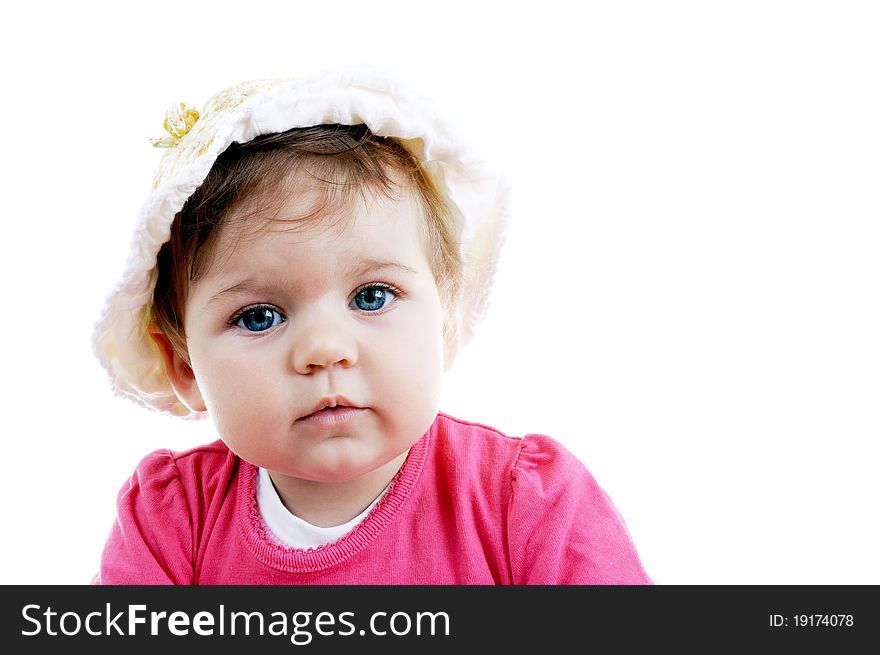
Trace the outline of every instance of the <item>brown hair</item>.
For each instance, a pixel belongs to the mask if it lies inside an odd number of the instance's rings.
[[[320,192],[318,201],[308,213],[295,219],[297,223],[333,215],[352,200],[354,193],[375,192],[395,199],[397,190],[415,191],[424,213],[423,227],[430,262],[444,308],[444,335],[454,335],[456,328],[453,307],[460,282],[462,264],[455,232],[453,211],[428,176],[419,161],[392,138],[375,136],[366,126],[330,124],[301,128],[260,136],[244,144],[233,143],[218,157],[204,181],[187,200],[173,220],[169,239],[160,249],[157,259],[157,277],[149,318],[167,338],[176,351],[188,362],[184,324],[184,308],[190,285],[204,275],[210,262],[220,229],[229,223],[235,209],[235,221],[255,220],[257,226],[275,221],[282,202],[277,190],[293,177],[291,172],[304,172],[317,184],[311,185]]]

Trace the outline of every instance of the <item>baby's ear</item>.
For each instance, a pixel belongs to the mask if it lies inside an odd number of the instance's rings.
[[[189,409],[194,412],[203,412],[207,410],[190,364],[174,347],[169,339],[158,327],[151,325],[149,329],[149,334],[164,359],[166,373],[173,389],[179,400]]]

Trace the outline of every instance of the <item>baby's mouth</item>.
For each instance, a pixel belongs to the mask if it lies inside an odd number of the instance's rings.
[[[311,412],[297,419],[297,422],[308,423],[319,425],[331,425],[346,421],[367,410],[358,406],[343,396],[337,395],[325,397],[314,406]]]
[[[343,405],[338,405],[334,407],[326,407],[319,410],[303,418],[306,418],[319,414],[323,414],[327,415],[330,414],[334,415],[342,412],[348,409],[353,409],[349,406]]]
[[[333,407],[326,407],[301,418],[297,420],[297,423],[319,426],[326,426],[337,425],[354,419],[368,410],[364,408],[342,405],[338,405]]]

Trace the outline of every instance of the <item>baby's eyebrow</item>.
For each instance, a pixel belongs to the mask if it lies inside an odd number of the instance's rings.
[[[211,296],[206,303],[206,306],[210,306],[220,300],[223,296],[233,294],[252,293],[265,291],[266,286],[249,279],[247,279],[220,290]]]
[[[369,258],[355,260],[349,268],[349,272],[356,275],[360,275],[384,268],[392,268],[413,274],[418,274],[418,271],[406,265],[399,262]]]
[[[263,273],[247,274],[239,278],[229,278],[225,281],[227,285],[220,288],[210,296],[204,306],[209,306],[219,301],[225,296],[232,295],[273,293],[283,291],[289,284],[282,273],[277,271],[268,271]]]
[[[219,290],[208,299],[206,306],[212,305],[220,300],[224,296],[229,295],[265,292],[270,289],[283,289],[286,285],[281,279],[273,279],[267,284],[249,278]],[[369,258],[355,260],[346,270],[347,275],[359,276],[379,270],[389,268],[396,269],[408,273],[418,275],[418,270],[399,262]]]

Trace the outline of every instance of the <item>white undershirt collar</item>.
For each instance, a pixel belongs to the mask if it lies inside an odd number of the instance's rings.
[[[266,469],[259,468],[257,490],[257,501],[262,518],[269,533],[277,542],[288,547],[304,549],[313,548],[333,542],[344,536],[362,522],[388,489],[388,485],[362,513],[342,525],[330,527],[320,527],[313,525],[291,513],[283,504]]]

